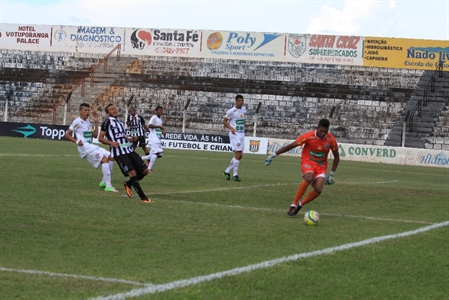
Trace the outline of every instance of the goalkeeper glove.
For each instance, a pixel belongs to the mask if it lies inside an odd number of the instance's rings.
[[[266,166],[270,165],[272,161],[277,155],[275,153],[266,158],[265,163]]]
[[[325,182],[327,185],[331,185],[335,183],[335,173],[334,171],[330,171],[328,176],[326,178]]]

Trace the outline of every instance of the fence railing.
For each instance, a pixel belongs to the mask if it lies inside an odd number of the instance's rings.
[[[414,131],[413,130],[414,121],[415,113],[419,117],[423,116],[422,115],[422,106],[427,106],[428,94],[430,88],[430,92],[435,92],[435,88],[436,76],[441,77],[439,78],[443,77],[443,61],[439,61],[441,62],[438,62],[437,66],[433,73],[424,90],[423,97],[423,98],[418,100],[416,104],[410,112],[411,113],[407,112],[407,115],[405,121],[406,122],[408,126],[407,127],[410,132]]]
[[[60,106],[65,102],[67,107],[69,107],[69,103],[72,93],[76,91],[81,86],[81,90],[80,92],[82,97],[84,97],[86,78],[83,78],[74,86],[72,88],[65,96],[61,96],[58,103],[53,107],[53,118],[52,122],[54,126],[56,123],[56,109]],[[89,76],[90,78],[90,87],[93,87],[94,80],[95,76],[95,72],[99,67],[104,66],[103,73],[107,73],[108,61],[109,57],[117,50],[117,61],[120,61],[120,54],[121,44],[118,44],[90,70]]]

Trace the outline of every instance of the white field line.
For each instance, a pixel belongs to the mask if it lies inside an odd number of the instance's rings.
[[[449,221],[448,221],[424,227],[419,229],[391,235],[376,237],[357,242],[344,244],[340,246],[332,247],[321,250],[297,254],[246,266],[202,276],[172,282],[164,284],[151,285],[146,287],[133,289],[127,292],[97,297],[90,300],[118,300],[141,296],[147,294],[152,294],[185,287],[223,278],[223,277],[236,276],[245,273],[274,266],[291,261],[329,254],[354,248],[381,242],[388,240],[405,237],[421,233],[449,225]]]
[[[42,275],[60,277],[66,277],[78,279],[85,279],[95,281],[101,281],[113,283],[121,283],[133,285],[144,286],[148,286],[148,284],[120,279],[108,278],[89,276],[69,274],[63,273],[56,273],[43,271],[33,270],[20,270],[0,267],[0,271],[23,273],[37,275]]]
[[[256,207],[245,206],[235,205],[229,205],[213,203],[196,202],[192,201],[178,200],[165,200],[154,198],[151,199],[160,201],[179,202],[177,203],[194,204],[208,206],[214,206],[219,207],[239,209],[258,210],[266,211],[281,212],[285,212],[288,210],[283,210],[270,208]],[[397,219],[380,218],[358,215],[354,215],[332,214],[320,213],[320,215],[325,216],[341,217],[366,219],[380,221],[402,222],[406,223],[427,224],[436,224],[433,222],[421,221],[417,221]]]
[[[246,189],[250,189],[264,187],[282,186],[289,185],[296,185],[300,184],[297,182],[293,182],[295,183],[277,183],[261,185],[243,186],[235,187],[217,188],[213,189],[193,190],[176,191],[170,192],[156,192],[151,194],[154,195],[165,195],[173,194],[196,193],[210,192],[221,191]],[[384,184],[400,182],[397,180],[393,180],[392,181],[388,181],[366,182],[341,182],[338,184]]]
[[[76,155],[60,154],[22,154],[18,153],[8,154],[7,153],[3,154],[0,153],[0,156],[26,157],[71,157],[78,156],[79,158],[79,155]]]

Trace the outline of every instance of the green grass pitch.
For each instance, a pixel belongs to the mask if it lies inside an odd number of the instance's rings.
[[[449,293],[449,169],[443,168],[417,167],[342,161],[336,173],[336,185],[325,187],[321,196],[304,207],[296,217],[289,217],[286,213],[300,179],[299,157],[279,156],[268,168],[264,164],[265,156],[245,154],[240,165],[241,182],[226,181],[222,174],[233,154],[166,149],[163,158],[157,160],[153,170],[140,184],[155,204],[140,203],[138,196],[128,199],[122,185],[124,178],[116,165],[113,171],[113,184],[120,193],[106,193],[98,187],[102,174],[79,157],[73,143],[33,139],[0,137],[0,299],[146,299],[445,299]],[[312,209],[320,213],[321,218],[319,226],[305,226],[302,213]],[[430,226],[431,230],[419,231]]]

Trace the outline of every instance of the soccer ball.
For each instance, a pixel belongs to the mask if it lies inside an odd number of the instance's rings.
[[[320,218],[319,213],[313,210],[309,210],[311,211],[307,211],[304,216],[304,221],[306,225],[310,226],[314,226],[318,224]]]

